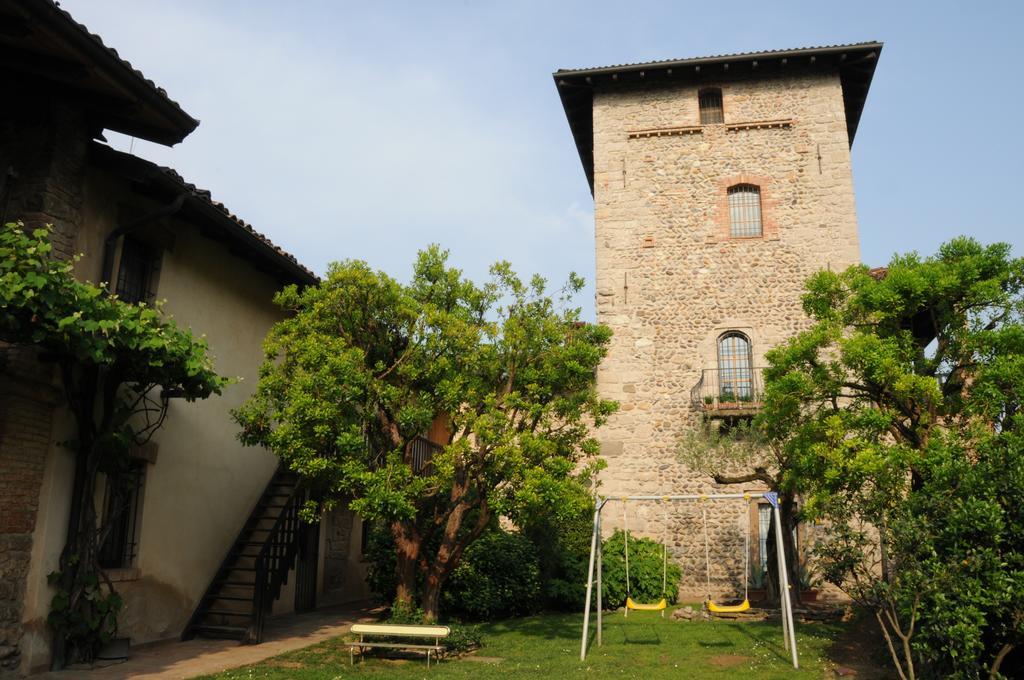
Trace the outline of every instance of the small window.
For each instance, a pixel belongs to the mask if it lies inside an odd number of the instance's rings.
[[[761,237],[763,232],[762,223],[761,196],[759,187],[751,184],[738,184],[728,188],[728,199],[730,218],[730,237]]]
[[[158,254],[150,247],[130,237],[125,237],[123,241],[117,276],[116,294],[122,301],[132,304],[151,301],[155,296],[155,276],[159,261]]]
[[[771,526],[773,511],[772,506],[766,503],[762,503],[757,505],[758,517],[758,522],[757,533],[759,565],[763,570],[768,570],[768,554],[767,547],[771,530]],[[794,546],[799,549],[800,542],[797,527],[794,527],[792,533]],[[793,509],[796,510],[795,504]]]
[[[757,506],[758,514],[758,548],[759,564],[763,569],[767,570],[768,566],[768,560],[767,547],[772,515],[772,506],[768,504],[760,504]]]
[[[720,89],[714,88],[710,89],[701,90],[698,96],[699,100],[700,119],[701,125],[724,123],[724,115],[722,99],[722,93]]]
[[[744,401],[752,401],[754,392],[753,379],[752,354],[750,341],[744,334],[733,331],[719,337],[718,348],[719,398],[722,402]]]
[[[98,561],[102,568],[128,568],[133,566],[137,554],[140,507],[146,465],[145,461],[132,461],[130,469],[120,477],[116,483],[109,478],[107,482],[101,531],[105,536],[98,552]]]

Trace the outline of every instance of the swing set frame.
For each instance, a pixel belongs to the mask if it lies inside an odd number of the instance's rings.
[[[799,666],[793,619],[791,591],[783,546],[783,534],[777,492],[771,491],[761,494],[742,493],[728,494],[684,494],[618,495],[596,496],[586,588],[586,596],[580,653],[580,661],[586,659],[593,596],[596,584],[596,645],[603,645],[602,634],[603,612],[601,589],[602,560],[601,547],[601,537],[602,511],[608,502],[652,501],[673,502],[740,500],[750,501],[762,499],[767,500],[772,507],[775,529],[776,549],[780,586],[781,617],[784,644],[790,651],[793,668],[798,670]],[[744,579],[749,578],[749,574],[744,574]]]

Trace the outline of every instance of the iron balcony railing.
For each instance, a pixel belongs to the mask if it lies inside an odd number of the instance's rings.
[[[691,399],[695,409],[707,411],[748,411],[760,408],[764,393],[763,378],[763,368],[725,368],[723,369],[703,369],[699,382],[691,389]]]
[[[406,455],[413,472],[418,475],[428,475],[433,474],[433,468],[432,461],[435,454],[444,449],[442,445],[433,442],[422,436],[417,436],[407,444]],[[378,467],[384,464],[386,460],[386,453],[378,453],[371,458],[372,467]]]
[[[421,436],[410,442],[408,450],[411,466],[414,473],[420,475],[428,475],[433,474],[433,467],[432,460],[435,454],[445,448],[441,445],[433,442]]]

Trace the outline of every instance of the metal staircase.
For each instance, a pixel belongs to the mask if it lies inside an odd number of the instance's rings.
[[[279,467],[271,479],[197,605],[181,636],[183,641],[198,636],[240,640],[244,643],[255,644],[261,641],[264,621],[295,563],[300,541],[301,523],[298,513],[305,496],[299,489],[297,475]]]

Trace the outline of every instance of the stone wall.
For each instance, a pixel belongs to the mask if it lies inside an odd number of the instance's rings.
[[[367,600],[373,597],[366,580],[370,563],[364,559],[361,549],[363,532],[368,526],[347,507],[347,502],[343,501],[325,515],[321,523],[322,540],[321,547],[322,563],[320,604],[329,605]]]
[[[53,386],[52,368],[38,362],[32,349],[0,345],[0,676],[15,672],[20,663],[19,644],[23,635],[22,622],[23,602],[46,455],[51,443],[51,426],[54,407],[60,394]],[[57,257],[71,258],[79,227],[86,148],[90,137],[84,116],[67,102],[35,92],[9,92],[12,104],[0,112],[0,217],[4,222],[22,219],[29,228],[54,224],[53,245]]]
[[[614,339],[597,379],[602,395],[620,401],[621,409],[599,433],[609,466],[601,480],[604,493],[696,493],[752,491],[741,487],[715,487],[710,480],[678,462],[679,438],[701,416],[690,403],[690,392],[705,368],[716,368],[717,339],[727,330],[740,330],[752,340],[755,367],[764,365],[764,351],[807,326],[800,304],[803,283],[816,269],[841,269],[860,260],[847,130],[838,75],[795,74],[785,77],[701,83],[722,88],[726,124],[699,126],[698,86],[654,86],[598,90],[594,97],[595,210],[598,320],[614,329]],[[712,589],[725,595],[742,587],[743,533],[747,526],[741,502],[707,504],[712,556]],[[685,592],[704,593],[703,530],[698,503],[674,506],[668,528],[673,556],[682,563]],[[765,229],[763,238],[728,238],[727,186],[748,181],[761,185]],[[631,511],[630,528],[660,539],[665,531],[664,512],[653,503],[637,503]],[[608,506],[605,530],[621,525],[621,507]],[[732,124],[783,120],[773,127],[730,129]],[[659,135],[636,132],[695,127],[696,131]]]
[[[323,590],[327,592],[343,590],[347,584],[348,571],[347,566],[355,533],[356,516],[340,503],[329,514],[321,524],[322,530],[326,532],[324,540],[323,574]]]

